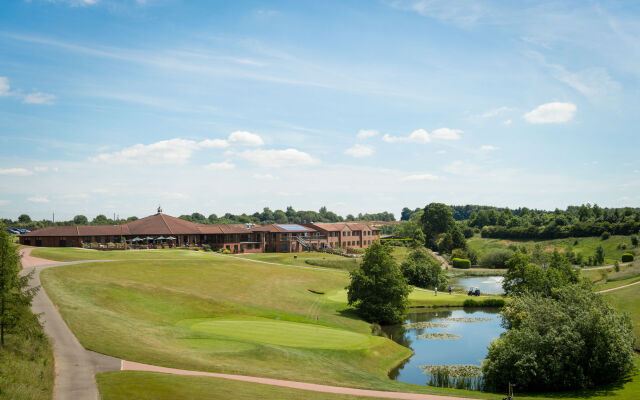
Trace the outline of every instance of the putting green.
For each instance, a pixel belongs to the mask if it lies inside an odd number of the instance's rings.
[[[376,337],[366,335],[345,330],[310,324],[266,319],[243,319],[239,320],[219,319],[210,319],[194,323],[189,327],[192,331],[222,336],[232,339],[292,347],[334,349],[355,349],[369,347]]]

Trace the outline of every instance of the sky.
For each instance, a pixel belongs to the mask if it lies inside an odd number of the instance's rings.
[[[417,208],[431,202],[553,209],[588,202],[610,207],[640,205],[640,3],[629,1],[494,1],[382,0],[354,1],[6,0],[0,6],[0,217],[13,219],[25,212],[35,218],[71,219],[74,215],[147,216],[160,204],[168,215],[255,212],[265,207],[316,210],[323,206],[340,214],[389,211],[398,215],[403,207]]]

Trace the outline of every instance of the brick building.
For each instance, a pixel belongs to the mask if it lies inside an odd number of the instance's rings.
[[[110,243],[167,243],[177,246],[201,246],[208,243],[213,249],[226,249],[234,253],[289,252],[297,252],[330,248],[365,248],[380,239],[379,229],[364,223],[330,223],[290,224],[275,224],[262,226],[234,224],[209,225],[193,223],[158,212],[154,215],[120,225],[104,226],[52,226],[36,230],[19,236],[20,244],[47,247],[81,247],[87,243],[97,243],[104,246]]]

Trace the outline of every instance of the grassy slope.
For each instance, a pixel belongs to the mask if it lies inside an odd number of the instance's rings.
[[[617,309],[626,312],[630,315],[634,327],[634,331],[637,339],[635,345],[636,350],[640,350],[640,284],[602,294],[606,296]]]
[[[5,338],[5,347],[0,349],[0,399],[22,400],[37,400],[51,399],[53,390],[54,374],[54,362],[50,342],[43,332],[34,315],[29,312],[22,325],[18,328],[17,333],[8,334]]]
[[[548,251],[552,251],[554,247],[561,251],[568,247],[572,247],[575,252],[581,253],[586,257],[593,255],[598,245],[602,245],[605,251],[605,264],[613,264],[616,260],[621,261],[621,255],[631,249],[630,236],[612,236],[606,240],[602,240],[598,237],[593,237],[571,238],[540,241],[519,241],[496,239],[487,239],[476,236],[468,241],[468,245],[477,251],[481,254],[488,251],[496,249],[506,249],[512,243],[518,246],[524,245],[531,251],[538,242]],[[617,249],[618,243],[623,243],[627,245],[627,250]],[[577,239],[578,245],[573,244]]]
[[[227,399],[271,399],[294,400],[303,398],[307,400],[343,400],[372,399],[368,397],[351,396],[313,392],[252,383],[240,382],[216,378],[188,376],[179,376],[156,373],[127,371],[129,372],[112,372],[96,375],[102,400],[127,400],[131,399],[144,400],[150,400]]]
[[[188,318],[256,316],[311,323],[318,314],[322,325],[368,334],[369,326],[352,315],[343,304],[329,299],[329,294],[338,292],[346,283],[347,275],[328,271],[286,268],[215,256],[192,261],[163,261],[100,263],[61,267],[43,271],[43,280],[49,294],[60,308],[65,319],[84,345],[91,349],[137,361],[176,367],[250,374],[330,384],[392,390],[455,394],[470,397],[495,398],[500,396],[482,393],[448,390],[410,385],[388,380],[385,373],[396,361],[407,355],[405,350],[388,341],[366,351],[348,351],[299,349],[248,341],[235,341],[228,338],[197,335],[180,327],[178,323]],[[592,391],[585,393],[552,395],[547,398],[607,398],[629,399],[638,397],[640,379],[633,380],[614,392]],[[184,380],[190,377],[170,377],[171,385],[183,385],[185,398],[199,398],[200,389]],[[140,391],[132,380],[126,388],[105,393],[126,397],[127,390]],[[309,288],[328,292],[326,296],[313,295],[305,290]],[[121,378],[114,376],[116,386]],[[146,376],[144,382],[156,379]],[[541,394],[530,398],[546,398]],[[440,294],[438,299],[448,296]]]

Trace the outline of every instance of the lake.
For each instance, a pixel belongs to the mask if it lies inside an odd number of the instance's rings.
[[[498,313],[498,309],[483,309],[440,309],[408,314],[404,325],[389,326],[382,328],[391,339],[404,346],[411,348],[415,354],[389,373],[390,378],[407,383],[427,385],[431,377],[424,373],[420,367],[424,365],[446,365],[467,364],[480,365],[487,354],[487,347],[493,339],[499,337],[504,331],[500,324],[501,320]],[[432,333],[454,335],[456,339],[424,339],[417,336]],[[426,329],[415,325],[432,325],[437,323],[437,327]]]
[[[451,286],[460,287],[464,288],[465,291],[472,287],[480,288],[481,294],[503,294],[504,292],[502,286],[504,278],[503,276],[481,276],[479,277],[467,277],[453,278],[450,282]]]

